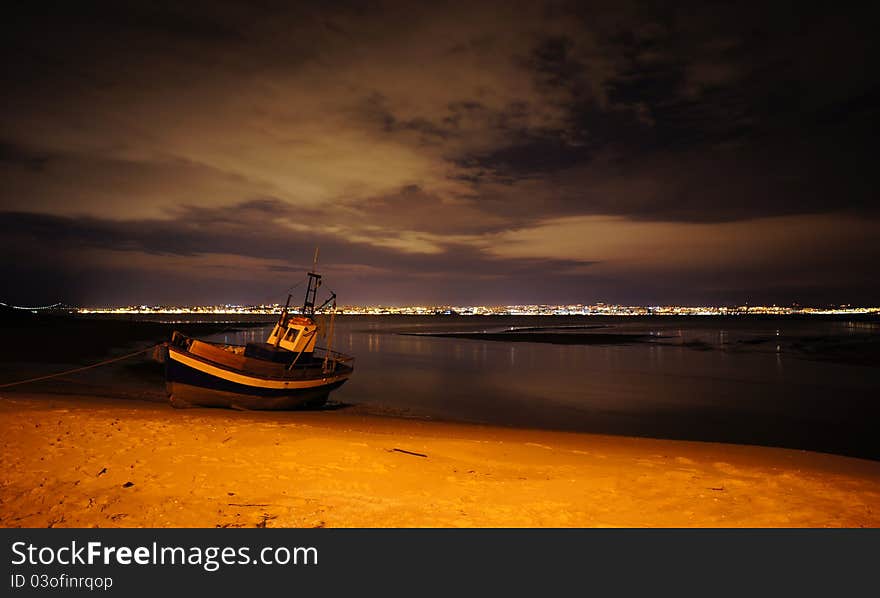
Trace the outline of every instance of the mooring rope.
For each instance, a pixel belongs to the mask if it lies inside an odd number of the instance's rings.
[[[94,364],[39,377],[8,383],[4,384],[0,384],[0,388],[5,388],[66,375],[98,367],[133,357],[154,349],[163,343],[156,344],[141,350],[128,354],[99,362]]]

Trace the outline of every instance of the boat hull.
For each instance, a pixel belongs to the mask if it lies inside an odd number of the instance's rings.
[[[325,388],[321,390],[301,391],[296,394],[272,397],[242,394],[218,390],[176,382],[167,382],[166,387],[170,404],[177,408],[189,408],[194,406],[228,408],[239,410],[281,410],[312,409],[321,407],[327,402],[329,394],[332,390],[342,385],[343,381],[330,388]]]
[[[243,372],[238,372],[204,360],[173,347],[169,347],[165,362],[166,372],[166,389],[171,404],[176,407],[204,406],[209,407],[224,407],[243,410],[282,410],[320,407],[327,401],[329,393],[343,385],[352,371],[350,367],[341,365],[337,371],[318,378],[300,379],[282,379],[261,377]]]

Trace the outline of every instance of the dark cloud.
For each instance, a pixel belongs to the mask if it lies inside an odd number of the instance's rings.
[[[774,6],[748,7],[727,3],[464,2],[451,4],[266,2],[258,3],[107,2],[18,6],[1,24],[6,59],[0,78],[0,193],[8,276],[21,281],[22,293],[45,294],[49,275],[73,293],[138,301],[159,292],[196,301],[260,286],[259,277],[294,273],[318,244],[355,299],[397,301],[471,297],[501,301],[624,297],[644,302],[749,296],[799,294],[824,300],[832,289],[850,301],[880,301],[866,255],[875,255],[864,227],[879,220],[873,169],[878,117],[877,49],[867,12]],[[692,257],[710,244],[718,279]],[[819,262],[814,273],[802,267],[794,251],[798,243]],[[633,234],[641,256],[611,242]],[[778,237],[780,245],[766,245],[760,235]],[[736,273],[737,285],[723,282],[724,273]],[[748,247],[775,253],[763,259]],[[656,255],[678,262],[673,269]]]
[[[12,167],[21,167],[28,170],[35,171],[42,171],[50,158],[48,155],[31,152],[24,148],[13,144],[4,143],[0,140],[0,162]]]
[[[270,198],[217,209],[182,208],[174,220],[113,221],[94,217],[67,217],[15,212],[0,213],[0,226],[8,232],[0,243],[0,248],[7,257],[0,276],[8,282],[15,278],[20,286],[8,285],[6,297],[26,303],[47,293],[70,301],[84,297],[91,301],[101,301],[94,288],[106,293],[109,286],[114,302],[132,301],[138,296],[133,290],[148,288],[144,280],[161,281],[150,295],[166,301],[199,301],[206,286],[226,289],[220,294],[225,301],[257,302],[278,299],[267,295],[304,276],[316,247],[320,248],[322,269],[329,274],[330,284],[351,296],[392,302],[386,294],[425,302],[436,296],[446,301],[478,297],[500,299],[496,286],[513,290],[522,277],[559,282],[569,278],[568,268],[590,266],[587,261],[519,258],[499,260],[469,246],[450,244],[437,254],[407,253],[363,243],[348,242],[334,235],[295,232],[283,223],[285,218],[301,215],[297,209]],[[121,284],[120,280],[139,280],[143,282]],[[103,274],[112,278],[97,284]]]

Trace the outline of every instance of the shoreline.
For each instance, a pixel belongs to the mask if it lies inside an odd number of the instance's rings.
[[[345,409],[308,412],[239,412],[215,409],[176,410],[164,403],[17,392],[0,394],[0,444],[3,452],[0,491],[0,527],[680,527],[880,527],[880,462],[791,449],[512,428],[371,414]]]
[[[662,442],[679,442],[732,447],[737,446],[786,450],[847,458],[880,463],[880,458],[859,454],[812,447],[804,447],[784,444],[764,443],[718,438],[709,435],[689,437],[637,434],[606,430],[585,429],[578,427],[544,426],[519,422],[496,422],[475,418],[471,419],[418,412],[407,408],[386,406],[369,402],[338,402],[331,398],[325,405],[316,409],[291,410],[241,411],[255,415],[270,415],[294,414],[305,416],[327,412],[336,413],[338,418],[352,417],[425,422],[431,424],[526,432],[538,434],[558,434],[615,438],[629,438]],[[71,399],[86,405],[106,402],[109,406],[132,406],[135,410],[139,404],[170,406],[165,388],[135,387],[128,380],[121,384],[110,385],[103,381],[95,383],[82,383],[70,388],[70,381],[66,379],[64,387],[52,382],[41,387],[38,383],[28,385],[37,387],[34,391],[14,389],[5,392],[0,388],[0,402],[4,398],[34,401]],[[227,408],[206,408],[194,406],[198,410],[227,412]],[[182,411],[173,407],[172,413]]]

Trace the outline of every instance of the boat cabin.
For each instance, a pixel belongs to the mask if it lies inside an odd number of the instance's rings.
[[[284,319],[275,325],[266,342],[267,344],[296,353],[313,353],[318,335],[318,328],[315,322],[310,318],[293,316]]]
[[[247,343],[244,353],[245,357],[253,358],[276,363],[282,363],[292,368],[295,364],[306,365],[311,363],[319,332],[319,328],[313,317],[315,313],[315,298],[322,276],[314,272],[308,272],[309,280],[301,315],[289,315],[290,294],[278,322],[273,328],[265,343]],[[332,302],[335,309],[335,293],[331,293],[331,297],[317,309],[321,309]]]

